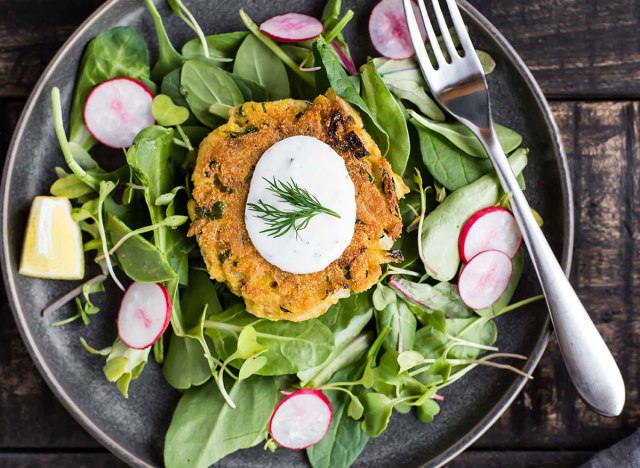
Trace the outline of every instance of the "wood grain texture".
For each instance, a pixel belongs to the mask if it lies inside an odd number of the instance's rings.
[[[640,159],[638,123],[640,105],[636,102],[609,102],[587,103],[561,102],[552,104],[572,169],[576,210],[576,235],[573,282],[591,315],[619,363],[627,388],[626,406],[620,418],[611,419],[598,416],[586,408],[571,385],[556,344],[553,339],[536,373],[534,381],[527,385],[513,406],[476,446],[491,448],[508,442],[509,446],[524,448],[549,448],[561,446],[568,449],[597,449],[606,447],[633,431],[640,423],[640,401],[639,397],[640,375],[640,317],[636,312],[636,298],[640,292],[640,252],[639,209]]]
[[[544,0],[526,1],[500,0],[470,0],[502,33],[522,56],[548,96],[567,99],[602,97],[640,98],[640,42],[637,35],[640,30],[640,0],[609,0],[605,2],[593,0]],[[76,26],[101,4],[101,0],[39,0],[24,2],[13,0],[0,0],[0,11],[4,12],[0,24],[0,97],[26,97],[45,66]]]
[[[501,32],[511,43],[532,71],[547,96],[557,98],[612,98],[640,98],[640,42],[637,34],[640,30],[640,0],[617,0],[597,1],[575,0],[546,0],[524,1],[502,0],[470,0]]]

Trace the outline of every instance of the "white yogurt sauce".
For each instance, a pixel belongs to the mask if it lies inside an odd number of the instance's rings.
[[[270,263],[287,272],[302,274],[321,271],[341,256],[353,237],[356,213],[355,189],[342,158],[328,145],[316,138],[307,136],[294,136],[278,142],[265,151],[256,166],[251,182],[245,213],[245,223],[252,242],[260,254]],[[274,177],[277,181],[288,182],[292,181],[318,199],[321,205],[339,214],[340,218],[321,213],[313,217],[306,228],[299,231],[299,238],[293,228],[281,237],[273,237],[260,231],[270,228],[268,224],[257,217],[257,213],[250,210],[248,204],[262,201],[284,211],[292,211],[293,207],[268,190],[269,185],[265,180],[273,181]]]

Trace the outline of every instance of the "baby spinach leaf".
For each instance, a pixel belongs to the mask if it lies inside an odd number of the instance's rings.
[[[307,453],[309,461],[313,468],[348,468],[355,461],[366,445],[369,438],[363,431],[360,423],[349,416],[348,409],[352,401],[360,403],[358,399],[352,400],[344,392],[332,391],[327,393],[333,409],[331,425],[325,437],[318,443],[308,448]],[[333,382],[351,381],[359,376],[354,368],[342,370],[334,375]]]
[[[364,345],[369,342],[369,337],[362,335],[361,332],[371,319],[373,313],[368,293],[360,293],[341,300],[330,308],[327,312],[318,319],[330,329],[334,336],[335,347],[330,356],[321,365],[298,372],[297,375],[303,386],[312,385],[318,385],[320,380],[324,380],[339,368],[347,366],[362,355],[366,349]]]
[[[259,84],[266,90],[269,100],[276,100],[290,97],[290,90],[288,76],[284,65],[280,59],[265,45],[253,35],[248,35],[238,50],[233,68],[233,74],[242,78]]]
[[[422,244],[422,260],[429,275],[440,281],[448,281],[454,277],[459,266],[458,239],[463,224],[471,215],[480,209],[494,205],[498,202],[501,188],[496,174],[487,174],[474,182],[453,192],[425,218],[421,240]],[[515,174],[521,173],[527,162],[526,154],[522,152],[516,152],[508,160]]]
[[[408,303],[415,305],[429,313],[436,311],[441,311],[448,317],[468,317],[474,314],[462,301],[457,290],[457,286],[450,283],[443,282],[433,286],[427,283],[416,283],[403,279],[398,279],[394,278],[389,283],[390,287],[394,289],[398,296]]]
[[[317,56],[316,63],[322,65],[323,70],[316,72],[316,91],[320,93],[325,92],[330,86],[336,94],[344,99],[356,108],[360,113],[365,123],[367,129],[378,145],[382,154],[386,155],[389,149],[389,137],[385,131],[380,125],[357,90],[351,82],[346,72],[334,54],[331,47],[320,37],[316,42],[314,46],[314,50]]]
[[[129,277],[135,281],[148,282],[157,282],[168,281],[176,278],[176,274],[168,263],[166,258],[160,250],[153,244],[140,235],[135,235],[126,240],[116,251],[115,255],[121,268],[125,273]],[[116,244],[120,239],[131,232],[131,229],[113,214],[109,213],[107,216],[106,229],[110,236],[112,245]]]
[[[279,382],[275,378],[254,377],[249,379],[235,382],[229,391],[229,395],[238,406],[235,410],[227,405],[213,381],[186,391],[178,403],[168,430],[164,446],[164,463],[169,468],[189,466],[199,468],[206,468],[229,454],[238,450],[255,446],[263,440],[271,413],[278,399]]]
[[[210,55],[219,58],[230,59],[234,58],[240,45],[249,33],[245,31],[232,32],[206,36],[206,41]],[[182,54],[185,59],[192,59],[196,58],[203,59],[205,58],[203,47],[200,39],[193,39],[185,44],[182,49]],[[209,65],[220,66],[225,63],[218,60],[208,61]]]
[[[147,80],[150,74],[148,49],[145,40],[136,29],[129,27],[117,27],[102,33],[90,42],[86,50],[80,65],[70,116],[70,139],[87,148],[91,147],[95,142],[88,132],[84,124],[83,112],[86,99],[93,87],[109,79],[121,76],[137,79]]]
[[[410,116],[419,124],[441,135],[458,148],[471,156],[478,158],[487,158],[488,156],[477,137],[466,126],[459,122],[448,123],[432,121],[424,117],[413,111],[409,111]],[[516,132],[501,125],[495,124],[494,127],[499,140],[504,151],[508,154],[519,146],[522,142],[522,136]]]
[[[493,167],[489,160],[469,157],[442,136],[424,127],[414,119],[410,119],[418,131],[422,159],[430,174],[441,184],[449,190],[453,191],[471,183],[491,171]]]
[[[433,98],[427,94],[426,90],[428,87],[414,59],[396,60],[381,58],[374,58],[373,62],[382,79],[391,92],[400,99],[407,100],[417,107],[423,114],[434,120],[439,121],[445,120],[445,115]]]
[[[382,80],[371,61],[361,67],[361,93],[366,104],[375,118],[380,124],[389,137],[389,150],[386,157],[395,173],[399,175],[403,174],[406,167],[410,151],[410,142],[406,119],[401,109]]]
[[[183,60],[182,56],[176,50],[172,44],[168,36],[162,20],[161,16],[152,0],[145,0],[145,3],[152,17],[156,31],[159,55],[158,59],[151,72],[151,78],[157,82],[159,82],[170,72],[180,67]]]
[[[259,375],[279,375],[292,374],[322,364],[331,353],[334,347],[334,341],[330,330],[323,324],[317,320],[313,320],[297,323],[281,321],[277,322],[264,319],[258,319],[247,312],[242,304],[237,304],[221,313],[210,316],[205,323],[206,334],[211,338],[219,358],[226,359],[236,350],[238,337],[245,326],[250,325],[255,329],[258,341],[269,348],[263,355],[269,362],[259,371]]]
[[[200,122],[211,128],[217,127],[221,120],[209,112],[210,106],[215,103],[219,103],[229,106],[233,106],[243,103],[242,93],[231,77],[224,71],[198,60],[189,60],[182,66],[181,79],[182,91],[191,110]]]
[[[215,283],[209,278],[207,273],[197,270],[192,270],[189,275],[189,287],[183,290],[181,301],[181,327],[184,331],[185,336],[172,335],[168,351],[163,368],[163,373],[169,384],[178,389],[186,389],[194,385],[200,385],[207,381],[212,375],[209,363],[204,355],[205,350],[201,343],[205,339],[203,335],[203,326],[205,315],[219,313],[222,309],[216,293]]]
[[[383,342],[383,347],[388,350],[390,349],[402,351],[413,347],[417,324],[415,316],[404,302],[400,301],[395,301],[389,304],[382,310],[375,310],[376,325],[378,332],[388,326],[391,330]]]
[[[456,339],[479,344],[483,346],[490,346],[494,344],[497,338],[497,329],[493,321],[482,317],[474,317],[463,319],[446,319],[446,334],[429,326],[421,328],[417,333],[414,345],[414,350],[422,354],[425,358],[438,359]],[[479,348],[461,344],[452,347],[445,358],[468,359],[475,359],[483,350]]]
[[[230,76],[234,81],[242,93],[245,101],[252,101],[259,102],[268,100],[268,94],[266,88],[254,81],[249,80],[233,74],[230,74]]]

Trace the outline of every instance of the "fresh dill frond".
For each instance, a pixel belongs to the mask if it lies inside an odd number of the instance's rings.
[[[310,194],[308,190],[302,188],[291,178],[289,182],[278,181],[274,176],[273,180],[264,179],[270,185],[266,188],[282,201],[292,206],[291,210],[281,210],[259,199],[257,203],[248,203],[249,209],[256,213],[256,217],[263,220],[269,227],[261,232],[273,237],[280,237],[293,229],[296,233],[296,237],[300,237],[299,232],[307,227],[312,218],[320,214],[326,214],[340,219],[339,213],[323,206],[316,197]]]

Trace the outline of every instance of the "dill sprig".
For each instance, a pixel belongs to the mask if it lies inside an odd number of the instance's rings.
[[[270,185],[266,188],[281,200],[292,206],[292,210],[281,210],[261,200],[256,203],[248,203],[249,209],[256,213],[256,217],[263,220],[269,227],[261,232],[273,237],[281,237],[292,229],[296,232],[295,236],[299,238],[299,232],[307,227],[312,218],[319,214],[325,214],[340,218],[338,213],[323,206],[316,197],[310,194],[308,190],[302,188],[291,178],[289,182],[278,181],[274,176],[273,180],[264,179]]]

